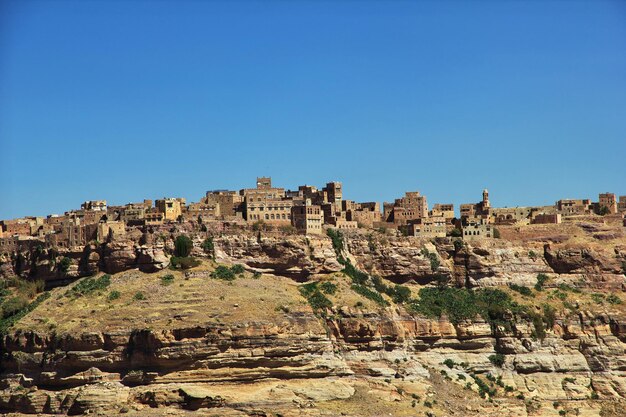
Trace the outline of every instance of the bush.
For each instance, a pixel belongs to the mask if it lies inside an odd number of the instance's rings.
[[[88,278],[84,279],[74,286],[74,287],[67,291],[65,295],[69,297],[76,298],[89,295],[97,291],[103,290],[107,288],[110,284],[110,275],[106,274],[98,278]]]
[[[201,247],[206,254],[209,255],[210,259],[215,257],[215,251],[213,239],[210,237],[208,237],[202,242]]]
[[[4,335],[10,327],[30,312],[32,311],[40,304],[50,296],[50,292],[45,292],[40,294],[36,299],[19,310],[15,311],[9,316],[5,315],[5,310],[7,302],[3,305],[3,313],[1,317],[3,317],[0,321],[0,335]],[[17,306],[18,302],[15,302]]]
[[[343,241],[343,237],[342,232],[336,229],[330,228],[328,229],[327,230],[327,234],[331,239],[333,247],[337,255],[340,255],[344,248]]]
[[[457,364],[451,359],[447,359],[443,361],[443,364],[449,368],[451,369]]]
[[[243,274],[245,272],[245,268],[240,264],[236,264],[231,267],[231,270],[234,274],[239,275]]]
[[[457,253],[458,252],[462,249],[464,245],[462,240],[460,239],[456,239],[453,241],[454,249]]]
[[[193,247],[193,243],[189,237],[185,235],[179,235],[175,241],[175,257],[186,257],[190,254]]]
[[[331,282],[327,281],[326,281],[322,283],[321,282],[320,287],[321,291],[326,294],[333,295],[336,293],[337,289],[337,285]]]
[[[58,268],[60,272],[65,273],[68,271],[71,264],[71,259],[67,257],[65,257],[61,259],[61,260],[58,264]]]
[[[525,309],[513,301],[508,294],[498,289],[486,288],[475,290],[457,288],[439,287],[437,288],[422,288],[419,292],[419,300],[410,303],[409,310],[430,317],[438,318],[445,314],[455,324],[468,319],[472,319],[479,315],[493,325],[510,326],[510,314],[520,314],[525,313]]]
[[[112,290],[107,297],[107,300],[110,301],[116,300],[120,298],[121,294],[119,291],[115,290]]]
[[[405,303],[410,301],[411,295],[411,291],[408,287],[400,285],[396,285],[392,288],[388,289],[389,290],[385,292],[392,297],[392,300],[396,303]]]
[[[543,315],[544,315],[543,319],[548,329],[552,329],[554,327],[556,319],[556,313],[554,308],[547,304],[543,304]]]
[[[494,226],[493,231],[493,237],[496,238],[501,238],[501,236],[500,231],[496,228]]]
[[[510,288],[515,291],[525,296],[530,296],[533,294],[532,293],[531,289],[525,286],[521,286],[514,284],[510,284],[509,287]]]
[[[623,303],[622,302],[622,301],[618,296],[614,294],[611,294],[606,297],[606,301],[611,304],[615,305]]]
[[[301,295],[306,298],[309,303],[314,311],[317,312],[324,309],[332,307],[332,302],[319,291],[317,282],[313,282],[302,285],[299,289]]]
[[[144,300],[146,299],[145,295],[141,292],[136,292],[133,297],[134,300]]]
[[[370,289],[363,285],[358,284],[354,284],[351,286],[352,290],[365,297],[377,303],[382,306],[388,306],[389,304],[382,296],[380,293]]]
[[[160,277],[161,281],[161,285],[166,286],[172,284],[175,278],[172,274],[168,274]]]
[[[497,353],[498,354],[493,354],[488,357],[489,361],[495,366],[500,367],[502,367],[505,361],[505,357],[503,354]]]
[[[232,270],[232,269],[222,265],[220,265],[209,275],[213,278],[229,281],[235,280],[236,276],[236,275]]]
[[[537,275],[537,281],[534,287],[537,291],[542,291],[545,283],[549,278],[546,274],[541,273]]]
[[[199,266],[202,262],[193,257],[182,257],[172,256],[170,259],[171,268],[176,269],[180,269],[184,270]]]
[[[25,297],[21,296],[16,296],[9,299],[2,304],[2,310],[1,318],[7,318],[17,314],[28,306],[28,301]]]
[[[450,231],[449,236],[454,237],[462,237],[462,230],[456,227]]]

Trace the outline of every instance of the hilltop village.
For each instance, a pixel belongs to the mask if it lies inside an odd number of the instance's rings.
[[[233,228],[271,229],[288,233],[323,234],[325,228],[350,229],[366,228],[390,231],[407,236],[433,238],[449,236],[461,237],[465,240],[498,238],[498,226],[505,225],[556,224],[583,216],[596,217],[601,216],[622,222],[626,226],[626,196],[617,197],[612,193],[600,193],[596,202],[586,199],[562,199],[550,206],[498,208],[490,206],[488,189],[483,190],[481,200],[476,203],[461,204],[458,217],[453,204],[435,203],[430,210],[426,197],[417,191],[406,192],[404,196],[381,206],[379,202],[357,202],[344,199],[342,182],[330,182],[320,189],[314,186],[304,185],[293,191],[273,186],[271,177],[258,177],[255,187],[237,191],[221,190],[208,191],[200,201],[187,204],[184,198],[165,198],[109,207],[106,200],[85,201],[80,209],[45,217],[27,217],[0,221],[0,254],[6,254],[44,244],[48,247],[72,249],[82,247],[92,242],[101,243],[122,237],[132,229],[154,232],[173,223],[191,225],[193,229],[218,231]]]

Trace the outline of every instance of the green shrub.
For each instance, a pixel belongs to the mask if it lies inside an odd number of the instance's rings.
[[[179,235],[175,241],[175,256],[183,258],[189,256],[193,247],[193,243],[189,237],[185,235]]]
[[[337,285],[331,282],[327,281],[324,282],[320,284],[320,288],[324,294],[334,295],[336,293],[337,289]]]
[[[236,275],[240,275],[244,273],[245,272],[245,268],[240,264],[236,264],[231,267],[231,271]]]
[[[606,297],[606,301],[611,304],[615,305],[623,303],[622,302],[622,301],[618,296],[614,294],[611,294]]]
[[[121,294],[119,291],[115,290],[114,290],[110,292],[107,297],[107,300],[110,301],[116,300],[120,298]]]
[[[215,254],[214,242],[212,237],[208,237],[202,242],[201,247],[206,254],[209,255],[210,258],[214,258]]]
[[[166,286],[172,284],[175,278],[174,277],[172,274],[168,274],[160,277],[161,281],[161,285]]]
[[[545,283],[549,278],[546,274],[541,273],[537,275],[537,281],[534,288],[538,291],[542,291]]]
[[[65,273],[68,271],[71,264],[71,259],[67,257],[65,257],[61,259],[61,260],[58,264],[58,268],[60,272]]]
[[[382,296],[381,294],[363,285],[358,284],[354,284],[351,286],[352,290],[365,297],[377,303],[382,306],[388,306],[389,304]]]
[[[510,288],[515,291],[525,296],[530,296],[533,294],[532,293],[531,289],[525,286],[522,286],[514,284],[510,284],[509,287]]]
[[[343,240],[343,236],[341,232],[341,231],[338,230],[333,228],[329,228],[328,230],[327,228],[327,235],[331,238],[332,244],[333,247],[337,255],[340,255],[344,248]]]
[[[89,295],[97,291],[105,290],[110,284],[110,275],[106,274],[98,278],[88,278],[84,279],[74,286],[74,287],[67,291],[65,295],[69,297],[76,298]]]
[[[193,257],[182,257],[172,256],[170,259],[171,268],[176,269],[180,269],[184,270],[199,266],[202,262]]]
[[[533,315],[532,317],[533,327],[534,329],[531,335],[533,337],[540,340],[544,340],[546,335],[546,333],[543,318],[539,315]]]
[[[23,317],[33,310],[40,304],[50,296],[50,292],[45,292],[36,297],[36,299],[20,309],[16,311],[11,308],[13,310],[11,315],[5,315],[6,301],[2,307],[3,312],[2,313],[0,321],[0,335],[6,334],[7,330]],[[19,302],[14,302],[14,306],[23,303]]]
[[[448,358],[443,361],[443,364],[449,368],[452,369],[456,364],[453,360]]]
[[[1,309],[1,313],[0,318],[7,318],[16,314],[27,307],[29,303],[27,299],[23,296],[19,295],[8,299],[2,304]]]
[[[216,269],[209,275],[213,278],[229,281],[231,281],[235,279],[236,278],[236,274],[232,271],[232,269],[222,265],[220,265],[216,267]]]
[[[457,238],[462,237],[462,230],[456,227],[450,231],[449,236],[451,237],[455,237]]]
[[[548,329],[552,329],[554,327],[556,319],[556,312],[554,308],[547,304],[543,304],[543,319]]]
[[[525,314],[525,309],[513,301],[508,294],[500,290],[491,288],[485,288],[474,290],[459,288],[437,287],[439,288],[422,288],[419,292],[419,300],[413,301],[409,306],[410,311],[432,317],[438,318],[445,314],[455,324],[468,319],[472,319],[479,315],[493,325],[510,326],[510,320],[507,316],[508,313],[517,314]]]
[[[144,300],[146,299],[145,295],[141,292],[136,292],[133,297],[134,300]]]
[[[463,247],[464,245],[462,240],[460,239],[456,239],[453,241],[454,249],[456,252],[460,251]]]
[[[494,226],[493,231],[493,237],[495,238],[499,238],[497,239],[501,238],[501,236],[500,231],[496,228]]]
[[[392,297],[392,300],[397,304],[409,302],[411,298],[411,291],[408,287],[400,285],[396,285],[392,288],[388,288],[385,292]]]
[[[421,252],[424,256],[428,258],[430,262],[431,271],[434,272],[439,268],[440,264],[439,258],[438,257],[436,253],[429,252],[427,248],[422,248]]]
[[[302,285],[299,289],[302,296],[305,297],[315,312],[319,312],[321,310],[332,307],[332,302],[322,294],[318,288],[318,282],[313,282]]]
[[[488,357],[489,361],[495,366],[500,367],[502,367],[505,361],[505,355],[498,353],[494,354],[493,354]]]

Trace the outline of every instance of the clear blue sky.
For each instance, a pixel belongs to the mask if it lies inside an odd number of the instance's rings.
[[[330,180],[342,180],[346,199],[388,201],[408,190],[420,190],[430,202],[478,202],[483,188],[488,186],[494,206],[550,204],[561,197],[596,198],[599,191],[626,194],[626,1],[596,1],[368,2],[346,1],[211,2],[207,1],[0,1],[0,218],[57,213],[77,207],[86,199],[107,199],[111,205],[164,196],[180,196],[196,202],[208,189],[254,187],[256,175],[271,175],[276,185],[292,189],[303,183],[321,185]]]

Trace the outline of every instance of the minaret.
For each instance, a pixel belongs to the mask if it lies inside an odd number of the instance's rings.
[[[484,210],[490,208],[489,195],[489,194],[487,189],[484,189],[482,194],[483,196],[482,205],[482,209]]]

